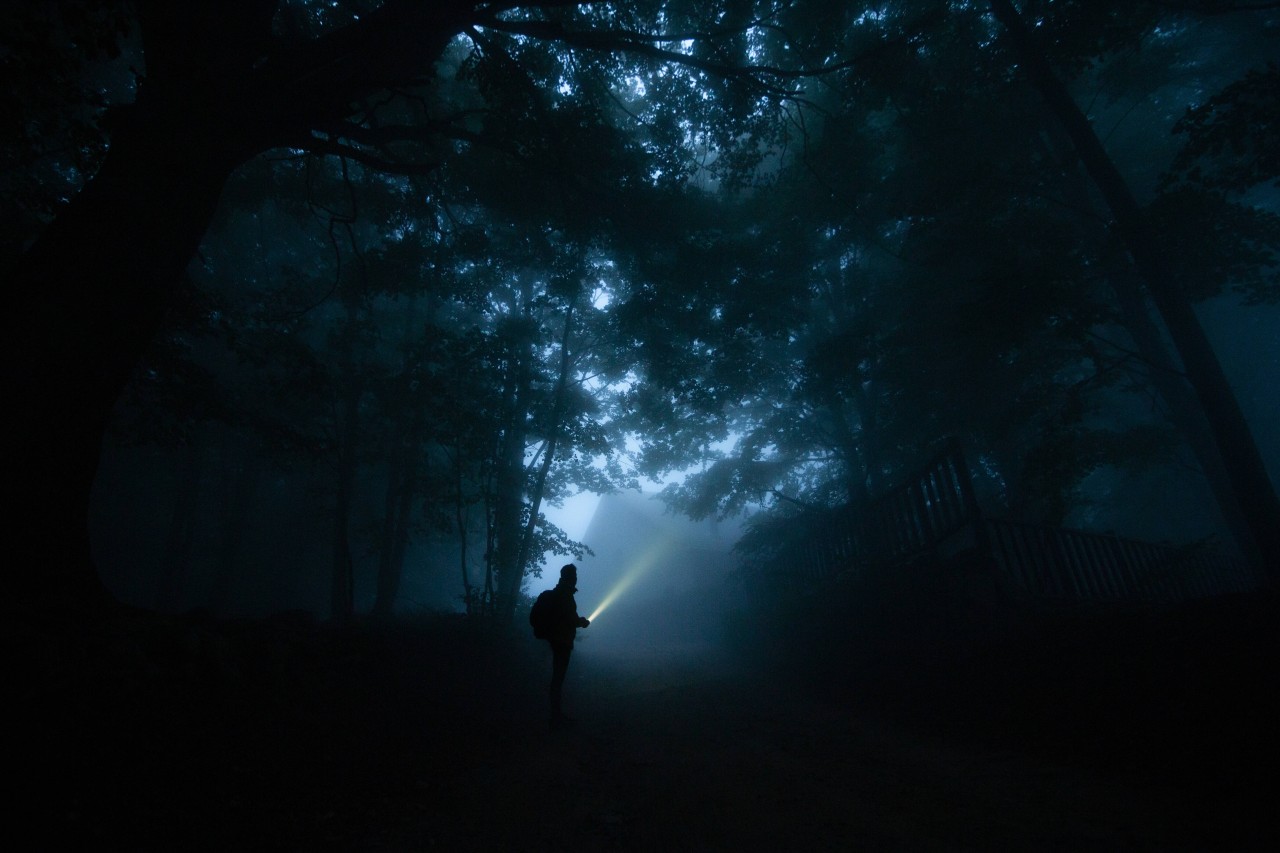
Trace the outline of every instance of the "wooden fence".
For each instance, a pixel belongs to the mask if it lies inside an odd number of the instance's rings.
[[[1259,580],[1242,560],[1201,545],[1176,546],[1126,539],[1107,534],[1055,528],[998,519],[983,520],[989,551],[1007,589],[1014,594],[1042,600],[1166,603],[1256,589]]]
[[[792,544],[780,554],[771,573],[788,575],[811,582],[821,582],[836,573],[855,568],[862,570],[906,561],[917,556],[936,553],[944,541],[981,520],[970,476],[959,442],[953,439],[925,465],[906,478],[902,484],[865,506],[848,506],[799,522]]]
[[[837,574],[885,571],[923,557],[940,562],[965,553],[971,565],[986,563],[996,586],[1011,597],[1044,601],[1163,603],[1257,589],[1260,581],[1243,560],[1199,545],[1177,546],[1136,541],[1103,534],[984,517],[976,500],[970,472],[959,441],[953,438],[926,464],[893,489],[864,507],[849,506],[798,521],[791,541],[762,573],[806,585],[820,585]]]

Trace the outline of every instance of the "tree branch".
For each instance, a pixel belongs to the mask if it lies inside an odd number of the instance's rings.
[[[288,147],[304,150],[312,153],[348,159],[361,164],[375,171],[407,176],[419,176],[433,173],[440,165],[435,162],[427,162],[417,163],[397,161],[378,156],[364,149],[345,144],[334,138],[311,136],[303,140],[298,140],[288,143]]]
[[[769,83],[763,78],[775,78],[788,81],[820,77],[852,68],[865,62],[880,52],[924,28],[943,14],[942,10],[933,10],[916,19],[906,35],[880,43],[864,53],[849,59],[815,68],[784,68],[779,66],[754,64],[738,65],[710,60],[659,47],[663,43],[689,40],[691,35],[650,34],[624,29],[598,30],[570,30],[558,22],[546,21],[512,21],[490,18],[479,21],[479,26],[497,31],[548,41],[557,41],[570,46],[599,51],[623,52],[693,68],[719,76],[746,80],[768,93],[791,98],[798,93],[778,83]],[[700,34],[711,39],[715,34]]]

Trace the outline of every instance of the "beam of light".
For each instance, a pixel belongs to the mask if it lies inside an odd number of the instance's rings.
[[[644,574],[656,564],[659,558],[668,549],[668,542],[664,539],[659,539],[652,544],[628,567],[594,610],[587,618],[592,622],[615,600],[631,586]]]

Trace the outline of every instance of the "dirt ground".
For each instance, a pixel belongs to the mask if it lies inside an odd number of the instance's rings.
[[[10,826],[30,829],[49,849],[70,842],[84,849],[409,851],[420,850],[586,851],[605,850],[1107,850],[1150,851],[1274,849],[1271,796],[1251,781],[1174,779],[1142,766],[1103,766],[1061,750],[1027,750],[894,719],[894,714],[816,698],[783,674],[754,671],[741,659],[700,647],[613,650],[582,641],[570,669],[565,702],[577,725],[553,732],[546,723],[545,688],[550,652],[531,639],[476,633],[456,624],[332,634],[309,624],[239,625],[134,618],[71,641],[33,629],[17,638],[38,666],[12,697],[7,752],[19,795],[10,799]]]
[[[962,850],[1142,850],[1161,851],[1263,848],[1262,830],[1230,802],[1206,802],[1198,793],[1173,787],[1137,772],[1115,773],[936,737],[817,701],[745,670],[740,663],[689,649],[642,657],[593,657],[589,643],[577,657],[571,685],[579,721],[572,731],[547,732],[540,719],[512,720],[513,736],[483,760],[442,785],[419,820],[395,828],[378,838],[378,849],[597,850],[743,850],[747,849],[933,851]],[[493,806],[506,818],[485,820]]]

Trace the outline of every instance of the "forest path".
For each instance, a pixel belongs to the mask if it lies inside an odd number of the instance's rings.
[[[798,694],[748,673],[727,659],[673,650],[647,655],[611,656],[584,643],[575,656],[566,687],[566,705],[579,720],[573,729],[549,732],[543,715],[512,705],[493,739],[476,745],[474,760],[454,774],[424,783],[422,817],[403,826],[381,828],[371,849],[597,850],[824,849],[893,850],[1161,850],[1243,849],[1243,839],[1222,836],[1236,823],[1223,809],[1139,776],[1121,777],[993,749],[929,738]]]

